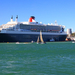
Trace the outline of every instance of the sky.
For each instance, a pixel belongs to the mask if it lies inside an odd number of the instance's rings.
[[[15,22],[16,15],[18,15],[18,21],[20,22],[29,21],[27,20],[31,17],[29,16],[35,16],[35,20],[38,22],[41,22],[45,24],[51,23],[50,24],[55,22],[55,19],[59,25],[65,25],[65,31],[70,28],[72,29],[72,32],[75,32],[75,0],[0,0],[0,25],[5,24],[9,21],[10,21],[11,16],[13,15],[13,19]]]

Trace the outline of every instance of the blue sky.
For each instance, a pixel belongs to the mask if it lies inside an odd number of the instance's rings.
[[[17,14],[19,18],[18,19],[19,22],[24,21],[28,21],[29,17],[31,16],[35,16],[35,20],[38,22],[41,22],[45,24],[50,23],[54,23],[55,20],[57,20],[58,24],[64,25],[66,26],[65,30],[67,30],[69,28],[73,29],[74,33],[75,31],[75,0],[0,0],[0,25],[5,24],[9,21],[10,21],[11,16],[13,15],[13,17],[14,21]]]

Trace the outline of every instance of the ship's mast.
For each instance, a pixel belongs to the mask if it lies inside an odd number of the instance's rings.
[[[13,22],[13,16],[11,16],[11,22]]]
[[[16,22],[18,22],[18,14],[16,17]]]

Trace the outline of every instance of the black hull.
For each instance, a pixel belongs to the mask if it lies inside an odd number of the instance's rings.
[[[12,33],[8,34],[4,33],[0,33],[0,42],[28,42],[35,41],[36,42],[39,35],[37,34],[10,34]],[[52,38],[56,41],[65,41],[65,40],[67,36],[68,35],[63,34],[65,35],[42,35],[43,39],[45,42],[49,42],[51,38],[52,40]]]

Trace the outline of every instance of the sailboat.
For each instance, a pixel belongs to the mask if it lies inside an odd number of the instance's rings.
[[[40,40],[39,42],[39,37],[38,35],[37,44],[39,44]]]
[[[43,40],[42,36],[42,32],[40,30],[40,40],[38,35],[37,44],[40,44],[38,43],[43,44],[45,43]]]

